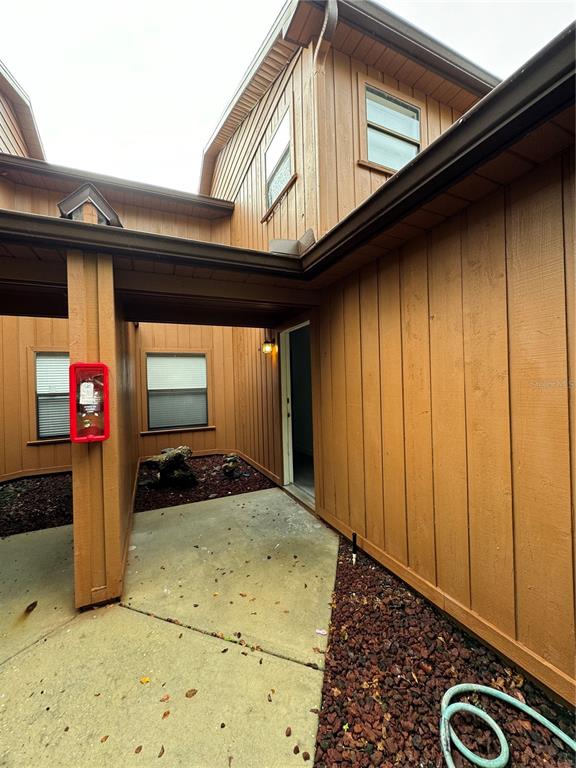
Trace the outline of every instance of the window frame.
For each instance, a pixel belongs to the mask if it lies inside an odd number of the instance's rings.
[[[37,354],[54,354],[67,355],[70,363],[70,354],[69,350],[59,347],[35,346],[33,347],[28,347],[28,400],[29,406],[28,410],[29,414],[28,435],[27,445],[40,445],[62,443],[70,442],[70,435],[40,437],[38,419],[39,415],[37,386],[36,365]],[[66,393],[69,397],[69,392]],[[65,393],[58,393],[61,395]]]
[[[186,349],[171,347],[147,347],[141,350],[140,371],[140,383],[141,399],[140,422],[140,436],[168,433],[175,433],[216,430],[216,427],[209,421],[213,411],[213,383],[212,350],[207,348],[194,348]],[[171,427],[150,427],[148,385],[147,360],[148,355],[171,355],[192,356],[204,355],[206,362],[206,394],[207,424]]]
[[[274,210],[297,179],[297,173],[295,169],[294,124],[293,104],[290,103],[278,118],[275,124],[274,130],[269,140],[263,145],[261,163],[263,171],[263,206],[264,214],[261,219],[261,223],[264,223],[272,214]],[[275,137],[280,125],[288,114],[289,138],[290,174],[287,182],[280,190],[274,199],[269,204],[268,199],[268,181],[266,165],[266,154]],[[273,170],[278,167],[280,160],[279,160]]]
[[[372,127],[381,132],[404,141],[408,144],[418,147],[417,157],[427,145],[427,137],[425,129],[425,105],[422,100],[404,93],[386,83],[358,72],[359,139],[359,164],[381,172],[388,175],[394,175],[400,170],[381,164],[369,159],[368,152],[368,128]],[[419,141],[417,142],[411,138],[368,121],[366,103],[366,93],[369,88],[379,92],[393,99],[404,103],[408,106],[417,110],[419,118]]]

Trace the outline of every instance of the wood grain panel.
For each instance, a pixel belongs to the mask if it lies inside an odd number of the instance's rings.
[[[348,447],[348,501],[351,527],[361,535],[366,535],[366,520],[364,476],[362,374],[359,278],[357,273],[344,283],[343,298],[344,338],[346,381],[346,424]]]
[[[14,477],[69,470],[71,463],[69,442],[57,443],[46,441],[37,442],[36,423],[34,351],[55,351],[66,352],[68,348],[68,333],[67,320],[61,319],[22,317],[0,317],[0,481]]]
[[[321,349],[320,388],[315,407],[322,426],[320,434],[323,469],[333,463],[334,493],[324,492],[316,511],[347,536],[358,530],[365,514],[366,530],[360,537],[361,546],[446,611],[570,701],[574,699],[574,544],[570,460],[574,458],[574,156],[569,151],[532,171],[508,188],[498,189],[404,246],[400,254],[388,253],[377,262],[377,297],[374,293],[374,267],[366,267],[325,289],[317,342]],[[382,528],[380,523],[381,505],[371,478],[379,472],[377,422],[381,423]],[[356,486],[358,456],[363,456],[364,496]],[[362,394],[360,424],[355,410],[358,386]],[[331,393],[331,409],[323,401]]]
[[[466,446],[466,416],[462,311],[461,228],[460,217],[455,217],[435,230],[431,239],[429,257],[430,338],[434,490],[434,512],[438,587],[455,596],[464,605],[470,605],[469,583],[468,500]]]
[[[421,238],[402,249],[401,276],[403,375],[404,394],[407,523],[408,527],[408,564],[430,582],[436,583],[436,572],[432,444],[431,421],[429,326],[427,248],[426,239]]]
[[[467,452],[468,472],[471,608],[510,635],[515,636],[514,556],[510,447],[510,433],[506,271],[505,212],[505,193],[501,192],[468,209],[463,234],[463,285]]]
[[[403,564],[408,562],[406,504],[404,438],[403,370],[402,353],[402,322],[400,296],[400,267],[398,253],[379,263],[379,319],[382,441],[383,445],[383,484],[385,523],[385,537],[386,549]]]
[[[510,364],[516,572],[517,638],[530,648],[540,650],[545,658],[568,673],[574,674],[574,610],[569,450],[569,421],[567,377],[566,302],[561,174],[560,157],[511,186],[507,223],[508,281],[510,335]],[[542,619],[546,605],[546,621]]]
[[[365,501],[366,531],[365,535],[383,549],[385,540],[385,525],[383,495],[382,428],[381,415],[381,377],[379,319],[378,265],[373,264],[363,270],[360,277],[361,365],[362,399],[363,465]]]
[[[0,152],[25,157],[29,157],[29,152],[22,132],[15,113],[9,100],[0,92]]]

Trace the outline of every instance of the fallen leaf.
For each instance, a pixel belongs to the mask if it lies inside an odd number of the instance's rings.
[[[135,754],[140,754],[142,750],[142,745],[138,745],[135,749]]]
[[[163,721],[164,720],[168,718],[170,714],[170,710],[165,710],[162,716]]]
[[[38,605],[38,601],[33,601],[33,602],[26,606],[25,611],[26,614],[30,614],[37,606]]]
[[[186,692],[185,696],[190,699],[194,697],[197,693],[198,692],[197,689],[192,689],[194,688],[190,689]]]
[[[140,678],[140,683],[144,685],[150,683],[150,678],[145,676]]]
[[[170,698],[170,695],[168,694],[164,694],[160,699],[159,701],[163,703],[167,702]]]
[[[158,755],[158,758],[160,758],[164,755],[165,751],[164,747],[162,744],[160,751]]]
[[[102,736],[100,740],[102,742],[100,743],[104,743],[108,740],[109,736],[110,735],[106,735]]]

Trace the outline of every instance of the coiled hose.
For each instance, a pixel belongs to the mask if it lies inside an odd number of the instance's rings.
[[[441,704],[440,731],[440,737],[442,752],[448,768],[456,768],[451,752],[453,747],[474,765],[483,768],[505,768],[509,760],[509,747],[504,734],[500,727],[491,716],[477,706],[464,702],[449,703],[454,697],[471,693],[482,694],[496,698],[520,710],[545,727],[576,753],[576,742],[554,724],[530,707],[509,695],[491,687],[473,684],[460,684],[450,688],[443,697]],[[496,736],[499,742],[500,752],[496,758],[484,758],[477,755],[467,748],[459,738],[450,724],[450,719],[458,712],[466,712],[479,718],[485,722]]]

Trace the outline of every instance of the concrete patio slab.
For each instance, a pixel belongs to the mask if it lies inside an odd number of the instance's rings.
[[[198,768],[283,768],[301,764],[304,750],[313,758],[318,716],[309,710],[320,705],[322,673],[299,664],[257,652],[117,606],[110,606],[81,614],[69,624],[0,666],[0,767],[5,768],[78,766],[93,768],[124,768],[129,765]],[[192,688],[198,692],[189,699],[185,694]],[[292,750],[297,743],[301,751],[296,757]],[[293,734],[285,737],[288,726]]]
[[[183,624],[203,631],[241,639],[270,653],[323,667],[323,655],[313,649],[326,648],[326,637],[315,630],[328,630],[331,612],[330,603],[335,578],[338,544],[338,536],[279,488],[136,514],[124,594],[124,604],[139,610],[179,621]]]
[[[0,651],[0,663],[19,651],[35,642],[52,630],[68,622],[76,615],[73,591],[73,558],[72,525],[15,535],[0,540]],[[38,605],[28,614],[24,609],[36,601]]]

